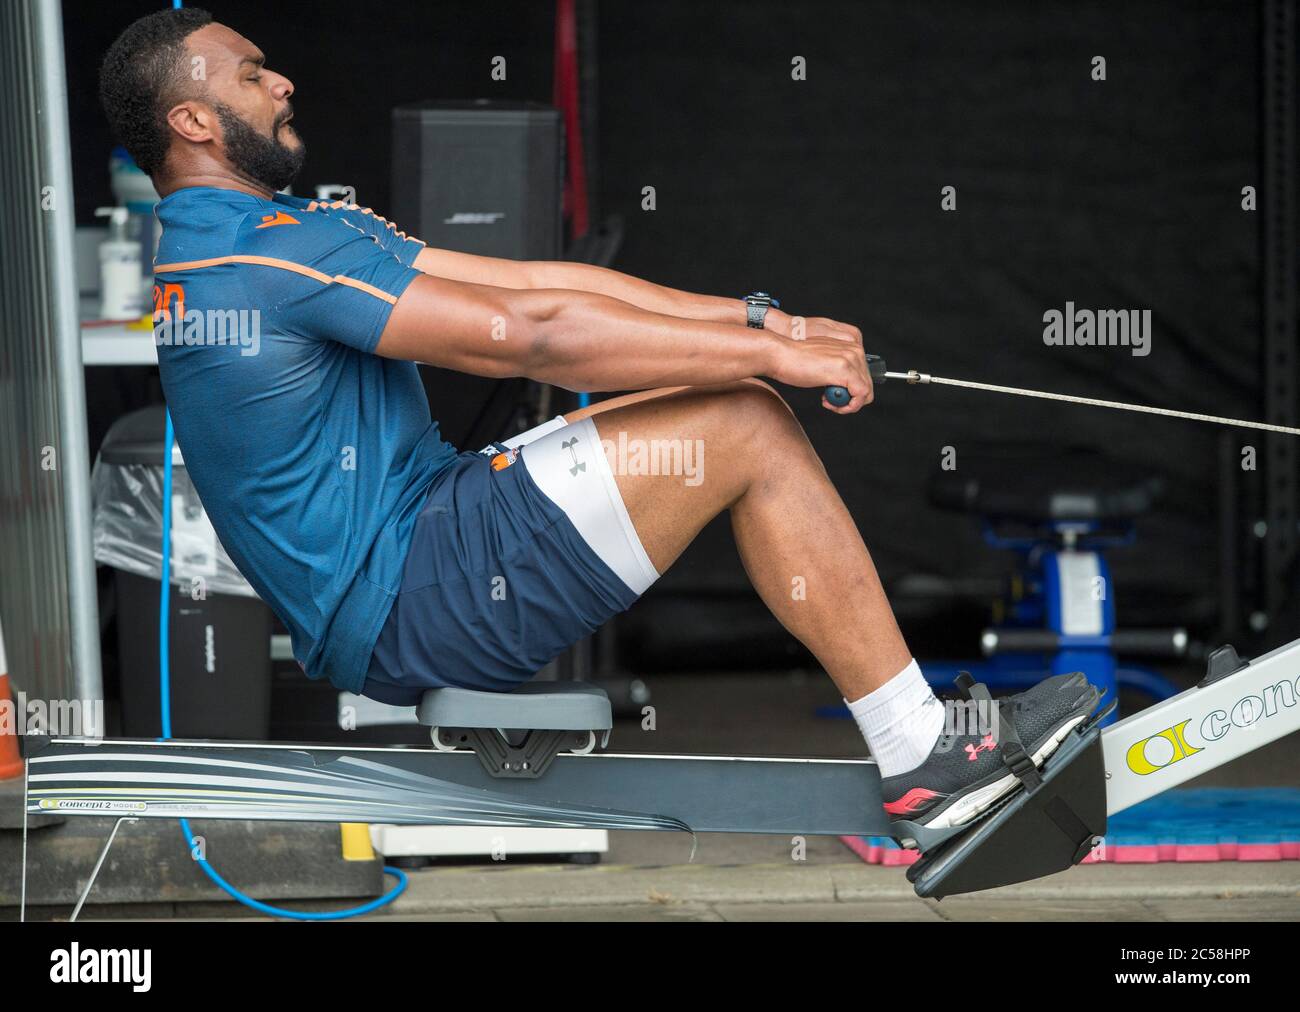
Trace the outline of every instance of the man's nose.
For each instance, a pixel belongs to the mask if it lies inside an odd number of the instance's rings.
[[[279,74],[272,74],[273,79],[270,85],[271,94],[277,101],[286,99],[292,95],[295,89],[291,80]]]

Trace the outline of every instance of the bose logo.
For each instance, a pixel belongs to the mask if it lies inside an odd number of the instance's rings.
[[[505,216],[505,212],[456,212],[444,220],[443,224],[458,225],[470,225],[493,224]]]

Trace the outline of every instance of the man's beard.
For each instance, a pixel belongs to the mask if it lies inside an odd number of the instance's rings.
[[[277,120],[271,137],[263,136],[251,127],[228,105],[219,102],[215,108],[222,127],[226,155],[235,169],[274,192],[280,191],[289,185],[300,171],[306,155],[305,143],[296,148],[287,147],[277,139],[282,120]],[[285,119],[291,114],[287,108],[284,115]]]

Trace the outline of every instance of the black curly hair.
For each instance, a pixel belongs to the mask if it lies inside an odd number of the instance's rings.
[[[185,96],[183,89],[191,83],[185,40],[190,34],[212,22],[212,14],[200,8],[185,7],[178,9],[165,9],[138,19],[121,33],[106,53],[100,72],[100,98],[114,133],[142,171],[151,176],[163,168],[170,143],[170,133],[166,120],[167,111]]]

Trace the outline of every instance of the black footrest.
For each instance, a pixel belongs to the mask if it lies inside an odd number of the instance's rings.
[[[988,889],[1045,876],[1067,869],[1083,860],[1106,831],[1107,807],[1100,721],[1112,707],[1108,707],[1082,728],[1071,733],[1042,769],[1042,784],[1031,790],[1017,790],[1004,804],[966,830],[929,850],[907,872],[918,896],[935,898]]]

